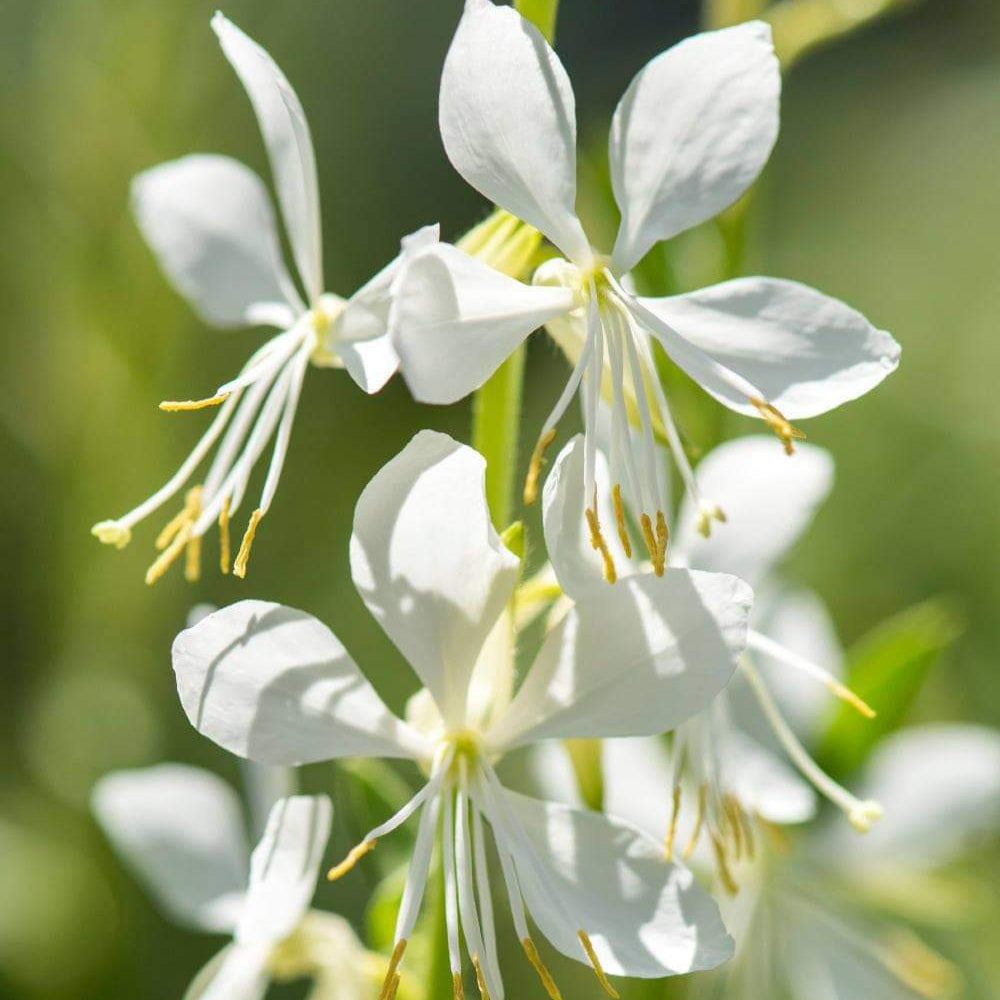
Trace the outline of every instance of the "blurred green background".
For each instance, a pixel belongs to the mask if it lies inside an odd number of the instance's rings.
[[[342,372],[310,371],[278,501],[258,536],[247,582],[208,574],[192,588],[176,570],[151,590],[141,584],[156,528],[145,524],[122,554],[98,546],[89,525],[130,508],[167,477],[195,441],[205,415],[159,413],[159,399],[206,396],[260,343],[258,332],[222,333],[204,328],[163,279],[127,213],[128,179],[146,166],[193,150],[228,152],[266,174],[265,156],[248,102],[207,25],[214,4],[194,0],[11,0],[0,39],[0,291],[4,361],[0,373],[0,584],[3,646],[0,652],[0,998],[179,998],[192,973],[219,945],[168,926],[117,863],[86,812],[91,783],[109,769],[170,759],[205,764],[236,780],[237,766],[191,730],[176,701],[168,650],[192,603],[263,596],[309,609],[333,626],[395,708],[415,686],[353,592],[346,561],[353,501],[372,474],[423,425],[467,437],[469,408],[419,408],[398,379],[377,397],[363,397]],[[933,595],[951,596],[966,623],[964,636],[918,697],[912,719],[1000,720],[996,651],[1000,644],[1000,398],[995,390],[1000,356],[1000,6],[994,0],[930,0],[805,55],[786,78],[781,139],[748,215],[745,269],[803,280],[849,301],[904,344],[901,370],[869,398],[806,424],[810,439],[834,450],[839,484],[789,568],[825,596],[848,644],[891,613]],[[328,288],[347,294],[395,253],[400,235],[436,219],[453,238],[487,211],[444,158],[435,126],[440,64],[461,8],[459,0],[231,0],[224,11],[270,50],[297,88],[311,122],[320,169]],[[576,86],[582,140],[594,153],[581,164],[582,205],[599,227],[606,218],[603,151],[608,118],[623,87],[647,58],[698,27],[698,4],[664,0],[562,0],[558,45]],[[530,346],[525,433],[530,439],[557,393],[565,363],[539,335]],[[983,920],[964,937],[962,957],[977,968],[968,995],[987,999],[1000,977],[996,921]],[[673,263],[680,287],[715,280],[723,248],[714,229],[690,237]],[[698,400],[681,410],[694,446],[752,427]],[[354,876],[320,898],[359,919],[368,887]],[[1000,883],[996,856],[979,859],[981,880]],[[329,768],[307,778],[318,787],[331,776]]]

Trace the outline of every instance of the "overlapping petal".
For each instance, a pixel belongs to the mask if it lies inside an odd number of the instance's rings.
[[[480,386],[531,332],[551,318],[572,308],[574,296],[569,289],[531,286],[511,278],[447,244],[439,244],[415,255],[407,264],[396,285],[391,325],[396,348],[402,361],[402,372],[413,395],[421,402],[452,404]]]
[[[150,768],[109,774],[96,783],[92,798],[93,812],[118,852],[169,915],[188,926],[210,931],[232,930],[241,908],[247,880],[247,857],[249,852],[239,800],[230,786],[211,772],[181,764],[162,764]]]
[[[223,50],[247,91],[264,139],[293,254],[309,300],[315,301],[322,291],[321,223],[315,158],[310,132],[301,103],[284,74],[267,52],[218,11],[211,22]]]
[[[438,432],[422,431],[370,481],[357,503],[350,550],[353,579],[366,605],[430,691],[447,723],[459,725],[464,717],[471,674],[481,648],[511,594],[516,581],[518,560],[500,541],[491,522],[484,491],[485,461],[477,452]]]
[[[675,362],[721,403],[742,414],[757,415],[744,384],[748,383],[789,419],[806,418],[821,414],[870,391],[897,368],[901,349],[890,334],[873,326],[862,314],[840,301],[798,282],[764,277],[747,277],[725,282],[683,295],[638,299],[637,318],[658,338]],[[677,345],[678,336],[687,346]]]
[[[733,576],[668,569],[662,578],[650,575],[633,576],[599,592],[588,592],[547,636],[532,668],[507,711],[486,734],[493,747],[512,747],[545,738],[635,736],[666,731],[705,708],[729,681],[744,647],[752,594],[748,586]]]
[[[728,519],[707,539],[699,531],[700,511],[689,495],[682,502],[674,534],[673,554],[694,568],[731,572],[757,586],[789,551],[813,519],[817,508],[828,496],[833,484],[834,468],[832,457],[825,450],[806,444],[797,445],[795,456],[786,456],[771,436],[757,435],[735,439],[717,447],[696,467],[700,495],[721,507]]]
[[[656,977],[713,968],[730,958],[733,948],[714,901],[698,887],[689,870],[664,861],[662,844],[622,821],[601,814],[545,802],[506,791],[506,801],[530,842],[530,854],[519,840],[511,843],[517,874],[530,913],[549,941],[560,951],[578,960],[585,960],[577,931],[585,930],[605,972],[614,975]]]
[[[131,197],[134,218],[169,280],[206,322],[218,326],[241,326],[256,322],[263,307],[291,322],[294,317],[287,301],[295,291],[282,261],[272,205],[262,181],[252,170],[230,157],[208,154],[194,154],[158,165],[137,175],[132,182]]]
[[[445,62],[441,83],[439,125],[446,152],[458,172],[485,197],[540,230],[570,258],[585,263],[590,257],[589,245],[575,212],[576,188],[576,133],[574,93],[562,64],[537,28],[509,7],[496,5],[490,0],[468,0]]]
[[[234,754],[266,764],[290,765],[354,755],[421,757],[427,750],[422,738],[387,708],[329,628],[308,614],[273,603],[247,599],[216,612],[178,635],[172,649],[179,696],[190,721],[200,732]]]
[[[714,216],[735,201],[758,176],[770,154],[778,134],[780,75],[768,25],[757,21],[689,37],[649,62],[635,77],[618,106],[611,125],[610,152],[612,186],[623,217],[613,255],[613,266],[620,275],[630,270],[653,245]]]

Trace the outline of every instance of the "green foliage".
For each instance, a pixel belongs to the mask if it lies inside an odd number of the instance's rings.
[[[853,708],[843,702],[839,705],[818,747],[818,759],[833,774],[846,774],[860,766],[878,741],[901,725],[930,671],[963,630],[958,612],[945,600],[932,599],[905,610],[883,622],[857,642],[848,654],[846,684],[876,711],[876,718],[862,722]]]

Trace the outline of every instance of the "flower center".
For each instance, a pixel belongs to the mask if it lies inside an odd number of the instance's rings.
[[[312,350],[309,358],[312,363],[322,367],[327,367],[338,364],[338,357],[336,349],[337,340],[335,326],[337,320],[346,306],[346,300],[331,293],[323,293],[305,316],[312,329]]]

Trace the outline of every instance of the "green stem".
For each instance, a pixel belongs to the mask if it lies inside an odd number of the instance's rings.
[[[550,43],[553,41],[559,0],[515,0],[514,7],[521,15],[535,24]]]

